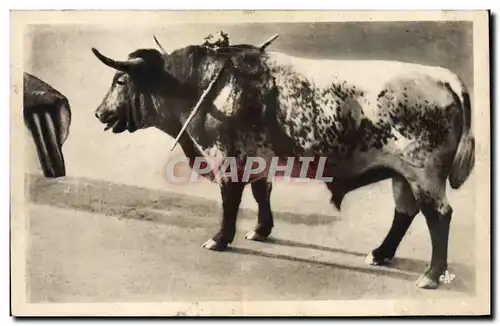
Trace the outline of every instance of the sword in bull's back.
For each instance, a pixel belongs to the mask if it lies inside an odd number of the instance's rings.
[[[259,50],[262,52],[280,35],[278,34],[276,34],[270,38],[259,46]]]
[[[201,96],[193,109],[187,119],[180,131],[175,139],[170,151],[174,150],[180,138],[187,128],[192,120],[199,110],[206,97],[211,90],[213,86],[220,77],[225,68],[225,64],[213,78]],[[276,34],[270,38],[259,46],[259,50],[262,52],[280,35]]]

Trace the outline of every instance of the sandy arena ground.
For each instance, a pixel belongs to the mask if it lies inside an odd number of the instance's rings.
[[[450,269],[457,277],[452,284],[444,285],[437,291],[420,291],[413,283],[424,270],[430,256],[430,240],[423,216],[418,216],[400,247],[396,260],[390,268],[364,265],[364,255],[380,244],[391,223],[390,190],[390,183],[384,183],[352,193],[345,202],[346,210],[340,213],[331,208],[329,215],[278,212],[275,217],[276,226],[269,242],[261,243],[244,240],[244,233],[252,228],[256,220],[256,212],[248,208],[241,211],[235,243],[228,252],[208,252],[200,245],[218,230],[220,210],[217,202],[185,195],[90,180],[71,179],[52,182],[39,178],[32,185],[33,204],[29,208],[29,235],[28,278],[29,298],[34,302],[110,302],[176,300],[314,300],[394,298],[424,296],[428,298],[474,294],[474,229],[473,218],[466,214],[467,188],[452,198],[456,212],[452,225],[449,257]],[[319,198],[326,190],[316,185]]]

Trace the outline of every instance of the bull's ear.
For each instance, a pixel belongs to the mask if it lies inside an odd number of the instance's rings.
[[[139,69],[134,69],[130,71],[131,74],[138,73],[156,74],[164,71],[165,59],[166,59],[158,50],[152,49],[141,49],[135,51],[129,55],[129,60],[133,60],[140,59],[142,63]]]
[[[120,61],[109,58],[100,53],[97,49],[93,48],[92,47],[92,51],[97,58],[106,65],[112,68],[125,72],[130,72],[131,70],[144,65],[145,61],[144,59],[139,57],[130,59],[125,61]]]

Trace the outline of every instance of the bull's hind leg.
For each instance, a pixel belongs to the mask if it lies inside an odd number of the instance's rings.
[[[447,272],[447,258],[450,224],[453,211],[446,197],[445,190],[445,182],[441,181],[439,184],[435,184],[426,191],[422,191],[422,188],[417,189],[418,193],[417,198],[421,210],[425,218],[430,233],[432,248],[432,253],[430,266],[418,280],[417,285],[421,288],[430,289],[434,289],[439,286],[440,278],[444,274],[444,282],[451,282],[453,276]]]
[[[432,248],[432,252],[430,266],[418,280],[417,284],[420,288],[429,289],[435,289],[439,286],[440,278],[444,277],[443,281],[446,283],[452,282],[453,276],[447,272],[448,264],[448,240],[450,229],[451,216],[453,211],[446,197],[446,181],[440,178],[434,170],[433,177],[429,174],[417,181],[411,182],[410,184],[417,203],[425,218],[430,235]]]
[[[399,245],[410,226],[415,216],[418,214],[419,210],[411,189],[408,183],[403,177],[396,175],[393,179],[393,194],[395,202],[395,208],[393,221],[390,229],[380,246],[372,251],[366,258],[366,263],[373,265],[382,265],[390,263],[394,257],[397,249]]]
[[[214,237],[203,244],[203,248],[210,250],[225,250],[234,239],[236,228],[236,224],[237,216],[242,197],[243,191],[246,183],[229,182],[229,181],[222,184],[220,188],[221,189],[222,203],[222,221],[219,232]]]
[[[252,193],[254,198],[258,204],[258,221],[257,225],[253,231],[248,232],[245,236],[246,239],[257,241],[263,241],[267,239],[271,232],[274,225],[270,202],[270,197],[272,189],[272,183],[268,182],[264,179],[260,179],[251,183]]]

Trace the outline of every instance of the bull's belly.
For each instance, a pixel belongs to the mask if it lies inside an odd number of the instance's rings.
[[[378,139],[372,134],[360,134],[351,142],[346,141],[342,142],[337,138],[330,142],[305,142],[306,146],[302,146],[294,153],[287,157],[299,158],[303,161],[312,161],[308,169],[302,164],[297,163],[293,170],[292,178],[297,176],[296,171],[302,171],[301,177],[306,173],[306,178],[315,178],[320,174],[326,177],[336,179],[346,179],[355,178],[372,170],[383,168],[406,175],[413,168],[423,168],[429,152],[423,151],[422,143],[419,139],[405,137],[394,128],[389,131],[390,137],[384,137],[379,135]],[[295,139],[289,135],[293,143],[297,144],[304,143],[301,139]],[[281,159],[286,164],[286,156]]]
[[[339,157],[336,153],[328,151],[317,153],[313,155],[306,154],[302,155],[294,154],[277,156],[272,149],[265,147],[257,148],[253,155],[245,155],[234,156],[223,150],[218,146],[203,149],[205,157],[208,162],[209,168],[215,176],[211,181],[221,183],[226,181],[247,182],[252,182],[263,178],[272,181],[299,179],[307,179],[325,182],[333,182],[337,179],[347,179],[359,176],[368,171],[379,168],[388,168],[398,171],[402,165],[403,157],[389,148],[373,149],[364,152],[355,151],[348,157]]]

